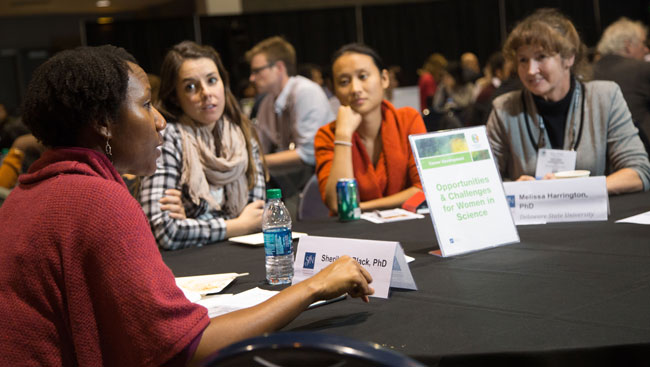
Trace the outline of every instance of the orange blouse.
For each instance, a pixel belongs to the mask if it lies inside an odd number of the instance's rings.
[[[18,149],[12,148],[1,163],[0,168],[0,186],[8,189],[12,189],[15,185],[22,168],[22,162],[24,158],[24,153]]]
[[[408,138],[412,134],[418,134],[427,132],[420,113],[411,107],[397,109],[385,99],[382,103],[382,116],[381,135],[383,147],[376,165],[373,164],[357,132],[352,135],[352,156],[353,170],[359,189],[360,201],[367,201],[395,194],[412,186],[422,187],[417,169]],[[316,169],[321,196],[325,202],[325,186],[330,173],[334,155],[335,121],[321,127],[315,137],[315,147]]]

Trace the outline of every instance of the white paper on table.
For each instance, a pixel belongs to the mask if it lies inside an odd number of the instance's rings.
[[[233,237],[228,239],[229,241],[234,242],[257,246],[260,246],[264,244],[264,238],[262,232],[241,236]],[[296,239],[301,237],[307,235],[307,233],[299,232],[292,232],[292,239]]]
[[[208,309],[208,314],[210,318],[220,315],[225,313],[235,311],[233,310],[228,311],[225,307],[222,310],[221,306],[226,298],[233,297],[233,294],[219,294],[215,295],[205,296],[197,301],[192,302],[202,306]]]
[[[177,286],[185,293],[188,299],[192,300],[193,294],[205,295],[212,293],[217,293],[221,291],[233,281],[236,277],[248,275],[248,273],[244,273],[240,274],[236,273],[223,273],[221,274],[212,274],[195,276],[181,277],[175,278]]]
[[[385,210],[378,211],[368,212],[361,214],[361,219],[369,221],[373,223],[387,223],[407,220],[424,218],[423,215],[414,213],[400,208]]]
[[[211,318],[242,309],[254,306],[267,300],[280,292],[274,291],[264,290],[257,287],[243,292],[236,295],[230,294],[224,294],[205,296],[194,303],[198,304],[208,309],[208,316]],[[311,304],[308,308],[312,308],[346,299],[346,294],[332,299],[318,301]]]
[[[187,290],[188,289],[180,288],[179,286],[179,288],[183,293],[184,295],[190,302],[195,303],[200,300],[201,300],[202,296],[199,293]]]
[[[267,300],[279,292],[280,291],[274,291],[264,290],[257,287],[246,291],[245,291],[235,295],[219,295],[216,297],[207,297],[197,302],[196,303],[206,307],[210,318],[214,317],[242,309],[254,306]]]
[[[650,211],[648,212],[647,212],[636,215],[616,221],[615,223],[630,223],[637,224],[650,225]]]

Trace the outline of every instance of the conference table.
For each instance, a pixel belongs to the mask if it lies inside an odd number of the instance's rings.
[[[281,330],[322,332],[374,343],[413,357],[429,365],[483,365],[487,361],[495,361],[504,365],[582,365],[606,364],[650,365],[650,226],[614,222],[620,219],[650,210],[650,192],[611,197],[609,221],[517,226],[521,242],[449,258],[435,257],[428,252],[439,248],[430,218],[385,224],[374,224],[363,220],[345,223],[329,218],[294,223],[294,230],[320,236],[399,241],[407,255],[416,258],[409,266],[418,287],[417,291],[392,289],[388,299],[372,298],[369,304],[351,298],[306,311]],[[177,276],[232,272],[250,272],[249,276],[239,278],[224,292],[236,293],[255,287],[279,289],[264,283],[264,248],[226,242],[206,246],[162,253],[163,259]]]

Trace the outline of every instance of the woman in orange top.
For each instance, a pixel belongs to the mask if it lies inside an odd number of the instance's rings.
[[[27,157],[28,162],[34,161],[34,154],[40,155],[45,148],[37,140],[32,134],[26,134],[15,139],[9,151],[2,162],[0,162],[0,187],[8,189],[12,189],[16,184],[18,177],[22,172],[23,163]]]
[[[422,188],[408,139],[408,135],[426,132],[423,120],[415,109],[408,107],[397,109],[389,102],[384,99],[384,92],[389,84],[388,72],[376,52],[365,45],[357,44],[349,44],[336,51],[332,59],[333,76],[335,92],[341,103],[336,120],[320,128],[315,138],[316,168],[322,199],[333,212],[337,212],[337,201],[336,184],[340,178],[356,178],[359,187],[360,205],[363,211],[398,207]]]

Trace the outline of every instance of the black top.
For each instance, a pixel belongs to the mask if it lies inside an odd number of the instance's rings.
[[[538,111],[544,122],[546,130],[547,130],[550,142],[553,149],[563,149],[566,121],[571,101],[575,88],[575,82],[573,78],[571,78],[570,88],[567,94],[561,100],[556,102],[552,101],[548,101],[540,97],[533,94],[533,99]]]

